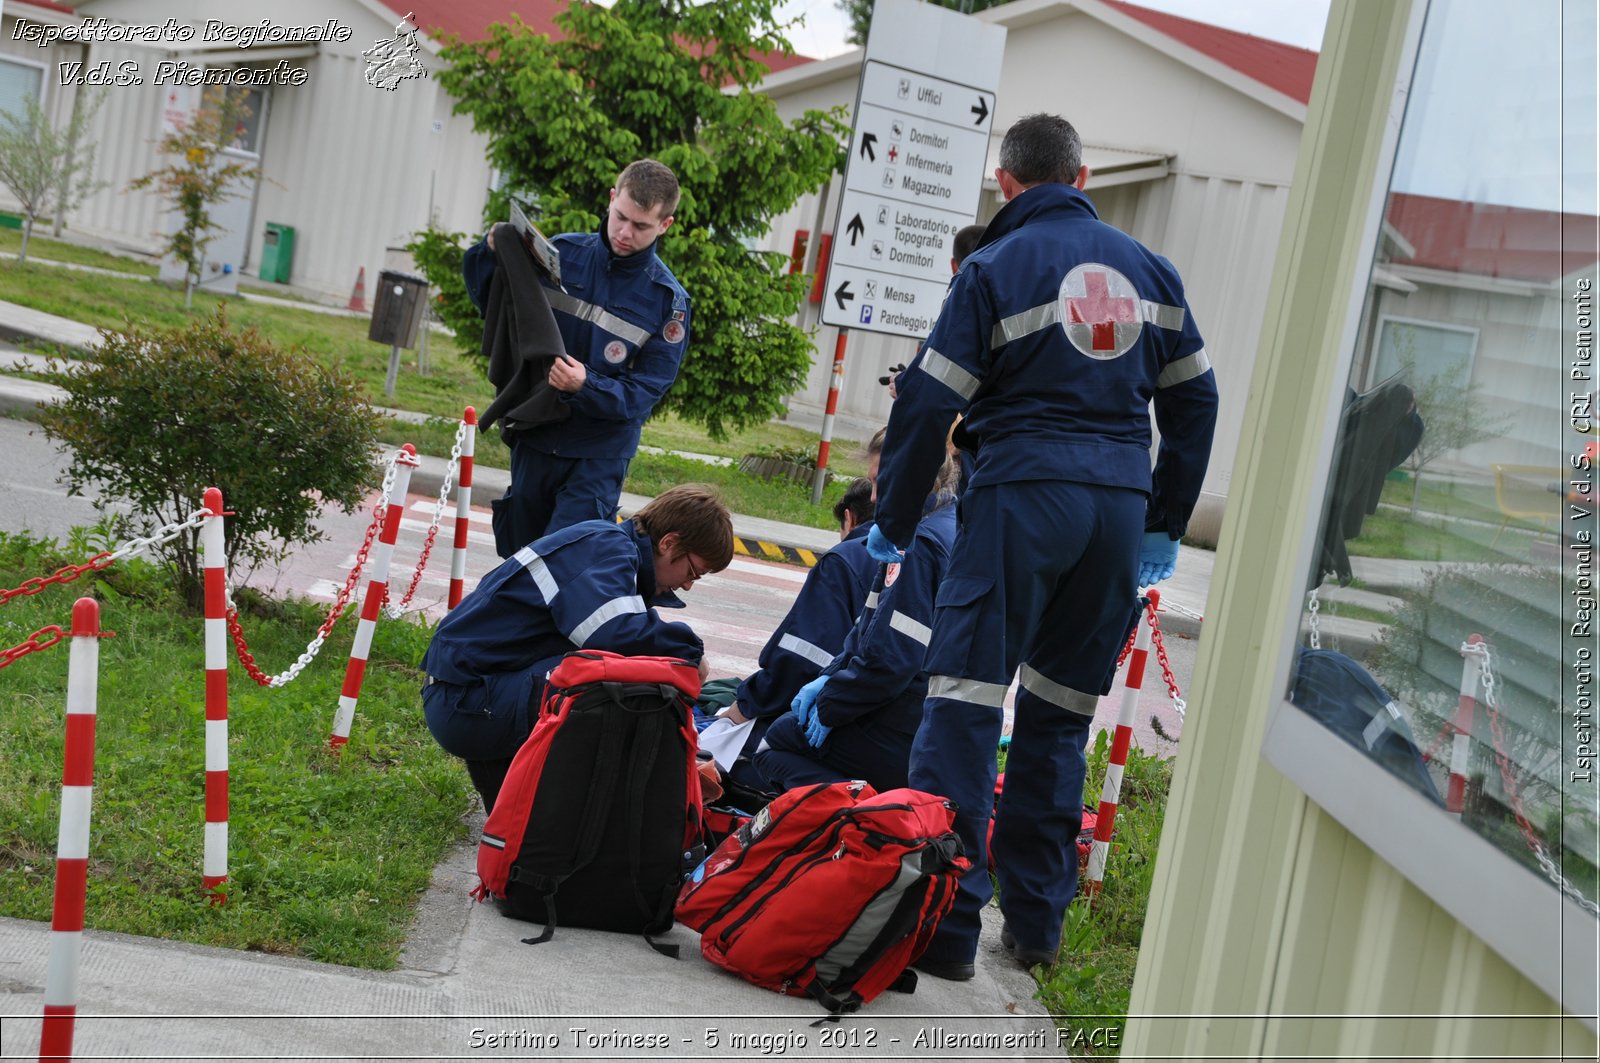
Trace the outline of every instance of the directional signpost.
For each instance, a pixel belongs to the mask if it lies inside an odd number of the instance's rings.
[[[852,153],[847,164],[827,285],[830,296],[822,317],[823,323],[921,339],[931,330],[950,278],[951,245],[956,231],[976,220],[993,112],[994,90],[872,59],[870,46],[862,77]],[[930,13],[944,9],[918,4],[916,10]],[[964,77],[971,79],[971,64],[964,62]]]
[[[950,280],[951,245],[956,231],[976,220],[1004,49],[1005,29],[919,0],[877,0],[858,89],[854,128],[836,218],[821,321],[839,328],[812,501],[820,503],[849,329],[860,329],[921,340],[932,330]]]

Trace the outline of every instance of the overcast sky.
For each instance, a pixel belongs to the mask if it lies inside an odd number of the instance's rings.
[[[1140,0],[1141,6],[1319,51],[1330,0]],[[806,24],[790,30],[789,37],[798,52],[816,58],[826,58],[853,47],[845,41],[848,30],[847,19],[832,0],[790,0],[782,9],[790,17],[804,15]]]

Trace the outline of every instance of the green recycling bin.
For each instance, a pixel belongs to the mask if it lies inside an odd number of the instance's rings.
[[[277,222],[266,222],[264,244],[258,274],[260,280],[281,283],[289,283],[295,242],[295,228]]]

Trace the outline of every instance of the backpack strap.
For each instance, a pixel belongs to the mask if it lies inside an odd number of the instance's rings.
[[[639,859],[643,838],[644,789],[657,760],[665,732],[662,721],[663,712],[653,711],[643,716],[634,732],[625,799],[628,818],[628,846],[630,857],[630,877],[634,886],[635,898],[641,914],[659,921],[665,919],[669,930],[671,906],[676,894],[676,882],[668,882],[654,903],[644,894]],[[642,936],[652,949],[670,958],[679,959],[680,945],[656,942],[647,930]],[[671,693],[675,701],[677,694],[673,688],[662,686],[662,694]]]
[[[570,863],[562,874],[551,876],[530,876],[524,880],[540,892],[546,915],[545,928],[537,937],[522,940],[528,944],[537,944],[552,939],[557,922],[554,898],[562,883],[573,874],[593,861],[599,850],[610,803],[603,798],[614,791],[621,758],[621,748],[626,736],[617,712],[604,712],[602,718],[597,757],[599,768],[591,776],[591,783],[576,834],[577,843]],[[612,697],[620,702],[613,690]]]
[[[853,992],[845,994],[842,998],[831,994],[822,984],[821,980],[815,978],[803,988],[806,994],[829,1010],[829,1015],[812,1026],[819,1025],[824,1022],[836,1022],[841,1014],[852,1013],[859,1010],[862,1004],[862,999]]]

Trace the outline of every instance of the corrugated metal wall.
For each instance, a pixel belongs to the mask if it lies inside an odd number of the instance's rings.
[[[391,92],[366,84],[360,50],[394,31],[357,4],[345,4],[300,21],[336,17],[353,31],[349,42],[319,45],[317,55],[288,61],[310,73],[305,85],[271,87],[260,163],[264,177],[258,189],[246,271],[253,272],[260,258],[262,229],[267,220],[294,226],[297,236],[291,283],[339,295],[350,291],[360,267],[366,267],[369,298],[387,246],[402,244],[426,223],[431,183],[437,223],[452,230],[478,233],[490,173],[484,138],[471,130],[469,118],[450,115],[451,102],[434,77],[405,81]],[[153,49],[94,45],[90,61],[131,59],[141,64],[148,84],[113,89],[98,115],[93,132],[99,148],[97,171],[111,185],[88,200],[70,221],[78,231],[146,252],[158,251],[166,207],[153,192],[128,192],[128,182],[161,164],[156,146],[168,89],[153,83],[154,64],[167,53]],[[135,15],[106,2],[95,13],[157,23],[170,12],[147,5]],[[427,55],[423,63],[435,74],[443,64]],[[229,60],[244,61],[251,53],[242,49]],[[173,4],[176,18],[188,13],[182,4]],[[273,18],[296,21],[287,10]],[[227,17],[230,12],[220,9],[207,17]]]

